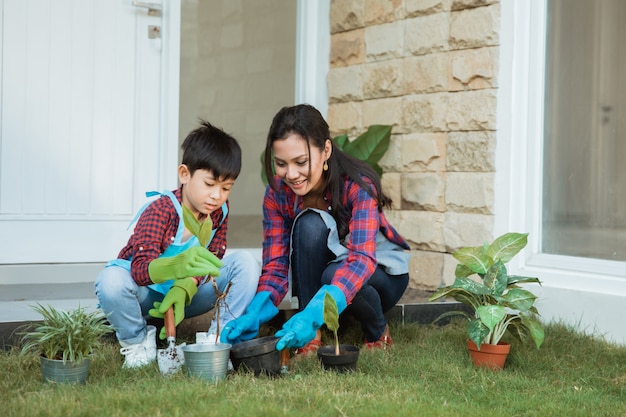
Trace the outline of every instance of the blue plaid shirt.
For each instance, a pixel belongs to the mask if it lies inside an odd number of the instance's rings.
[[[379,229],[387,239],[405,249],[410,249],[407,243],[390,224],[382,212],[378,211],[377,201],[356,183],[350,179],[345,179],[342,197],[342,204],[347,207],[351,214],[349,222],[350,241],[347,245],[348,255],[342,262],[331,282],[342,290],[349,304],[363,284],[373,273],[377,265],[376,254],[376,236]],[[258,291],[269,291],[274,304],[278,305],[286,295],[288,288],[288,279],[291,229],[295,218],[303,209],[302,198],[299,197],[277,176],[278,191],[274,191],[271,187],[267,187],[263,203],[263,263],[262,272],[259,282]],[[364,178],[367,183],[371,183],[368,179]],[[327,200],[331,196],[326,194]]]

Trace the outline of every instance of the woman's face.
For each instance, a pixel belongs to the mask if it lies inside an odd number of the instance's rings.
[[[275,140],[272,145],[272,149],[274,154],[274,165],[276,173],[286,182],[296,195],[303,196],[312,191],[320,193],[323,186],[322,181],[323,166],[325,161],[329,158],[332,151],[332,146],[329,139],[325,142],[325,149],[321,150],[313,146],[310,147],[310,154],[306,140],[299,135],[291,132],[287,137],[283,139]]]

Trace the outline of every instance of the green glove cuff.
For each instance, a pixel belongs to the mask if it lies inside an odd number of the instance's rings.
[[[148,271],[150,278],[152,282],[158,284],[169,280],[174,278],[174,272],[176,266],[179,262],[178,255],[173,257],[160,257],[155,259],[149,263],[148,267]]]
[[[193,278],[187,278],[175,281],[172,287],[176,287],[180,288],[186,292],[185,306],[189,306],[193,297],[197,294],[198,290],[196,284],[196,280]]]
[[[210,253],[207,249],[200,246],[193,246],[174,256],[160,256],[149,263],[148,270],[149,275],[152,282],[157,284],[174,279],[180,279],[190,277],[202,277],[209,275],[214,277],[219,276],[222,263],[214,254]]]

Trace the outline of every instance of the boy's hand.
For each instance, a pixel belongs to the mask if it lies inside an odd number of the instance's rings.
[[[174,306],[175,325],[178,326],[184,318],[184,314],[185,306],[190,305],[192,297],[198,292],[196,281],[194,278],[187,278],[175,281],[161,303],[157,302],[154,303],[154,308],[149,310],[149,315],[156,318],[163,318],[168,309],[172,306]],[[162,327],[159,337],[162,340],[166,338],[166,329]]]
[[[189,277],[204,276],[209,275],[215,277],[220,275],[219,268],[222,268],[222,262],[214,255],[205,248],[201,246],[194,246],[189,248],[177,255],[169,257],[160,257],[149,263],[148,270],[150,278],[154,283],[160,283],[174,279],[181,279]]]

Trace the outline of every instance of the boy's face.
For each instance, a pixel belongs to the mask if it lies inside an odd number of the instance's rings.
[[[184,205],[187,206],[196,217],[200,215],[207,215],[219,208],[228,198],[235,181],[234,179],[222,179],[215,178],[212,172],[204,169],[198,169],[191,175],[186,165],[180,165],[178,170],[180,183],[184,185],[182,195]]]

